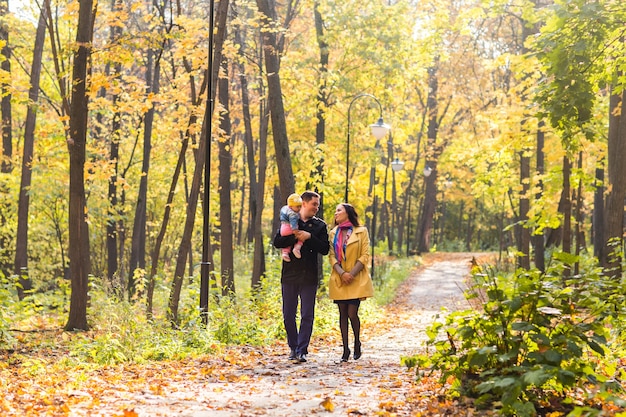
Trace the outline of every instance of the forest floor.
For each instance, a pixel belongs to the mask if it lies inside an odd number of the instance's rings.
[[[83,381],[64,391],[58,387],[34,404],[23,396],[29,393],[16,393],[3,401],[21,400],[30,405],[11,415],[90,416],[190,416],[194,417],[338,415],[359,416],[413,416],[476,415],[468,405],[447,403],[441,387],[433,378],[416,381],[415,371],[401,364],[401,357],[424,352],[426,337],[425,330],[444,307],[447,311],[469,308],[463,295],[473,253],[442,253],[425,256],[424,263],[403,284],[394,303],[385,308],[385,319],[371,327],[367,317],[361,317],[363,355],[358,361],[339,362],[342,351],[340,343],[313,336],[307,362],[295,364],[287,360],[288,347],[283,343],[266,347],[233,346],[220,354],[185,360],[109,367],[81,375]],[[44,392],[52,387],[41,386]]]

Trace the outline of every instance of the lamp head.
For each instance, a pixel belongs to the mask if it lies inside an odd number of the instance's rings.
[[[379,140],[383,138],[390,130],[391,128],[388,124],[384,123],[383,119],[381,116],[378,121],[375,123],[370,125],[370,127],[375,138]]]
[[[404,163],[405,162],[401,161],[397,158],[395,158],[391,163],[392,170],[395,172],[397,172],[403,169]]]

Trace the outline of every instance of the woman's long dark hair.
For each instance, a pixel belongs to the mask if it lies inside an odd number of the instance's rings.
[[[348,220],[351,222],[354,227],[360,226],[358,215],[355,209],[351,204],[347,203],[341,203],[341,204],[344,208],[348,216]]]

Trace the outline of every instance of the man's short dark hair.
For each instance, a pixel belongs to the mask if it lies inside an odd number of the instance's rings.
[[[310,201],[314,198],[320,198],[320,195],[317,193],[313,191],[304,191],[306,192],[302,193],[301,197],[303,201]]]

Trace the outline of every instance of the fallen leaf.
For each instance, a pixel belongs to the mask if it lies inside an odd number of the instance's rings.
[[[320,404],[326,411],[333,412],[334,408],[334,405],[331,400],[330,397],[326,397]]]

